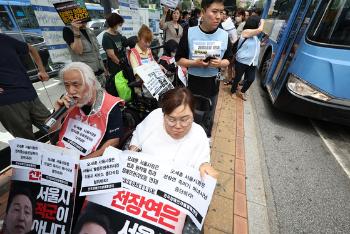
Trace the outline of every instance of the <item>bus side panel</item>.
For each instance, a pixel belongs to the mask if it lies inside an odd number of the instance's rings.
[[[350,100],[350,93],[349,89],[350,85],[350,51],[348,50],[320,47],[308,44],[304,41],[301,44],[295,59],[290,68],[290,72],[296,75],[319,90],[324,92],[338,99],[346,99]]]

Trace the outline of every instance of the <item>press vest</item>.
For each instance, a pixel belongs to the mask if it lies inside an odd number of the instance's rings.
[[[93,70],[95,73],[99,70],[104,70],[102,61],[100,57],[99,51],[98,42],[95,36],[91,30],[87,28],[85,30],[90,40],[90,41],[86,38],[84,34],[81,33],[81,39],[83,47],[83,51],[82,54],[78,54],[73,51],[70,46],[68,46],[71,56],[73,62],[83,62],[90,66]],[[69,28],[72,30],[71,26]]]
[[[66,116],[60,131],[57,146],[68,148],[73,148],[78,149],[81,153],[81,155],[86,155],[92,152],[96,151],[96,150],[100,144],[107,129],[108,118],[110,112],[116,104],[122,101],[122,99],[113,96],[103,91],[103,97],[102,104],[99,109],[94,113],[90,115],[86,115],[79,107],[75,106]],[[70,120],[76,120],[80,122],[96,128],[101,132],[100,136],[96,143],[88,148],[81,149],[83,148],[81,146],[77,145],[73,142],[71,144],[66,142],[70,141],[63,138],[69,132],[68,125]]]
[[[206,52],[208,48],[216,50],[218,53],[215,54],[215,57],[218,57],[222,59],[224,54],[227,49],[228,43],[228,33],[222,29],[218,28],[213,34],[209,34],[205,33],[197,26],[195,27],[190,27],[188,30],[189,55],[189,59],[196,59],[195,51],[202,50],[201,52]],[[218,75],[218,68],[210,67],[188,67],[188,73],[195,76],[204,77],[212,77]],[[216,47],[220,44],[220,48]]]

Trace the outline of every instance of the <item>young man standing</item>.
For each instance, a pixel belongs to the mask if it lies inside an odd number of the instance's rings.
[[[199,26],[191,27],[183,35],[180,41],[175,59],[180,66],[188,67],[188,87],[192,92],[194,94],[201,95],[210,98],[213,105],[213,109],[211,115],[210,123],[207,130],[207,135],[211,137],[211,129],[214,117],[215,109],[219,87],[218,76],[220,68],[224,68],[228,66],[232,57],[232,46],[227,32],[224,30],[218,27],[221,21],[221,16],[224,11],[224,0],[202,0],[202,22]]]

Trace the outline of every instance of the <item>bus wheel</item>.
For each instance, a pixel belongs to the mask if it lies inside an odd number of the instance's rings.
[[[260,80],[262,89],[263,88],[265,88],[265,84],[267,79],[268,72],[271,64],[271,53],[270,51],[264,59],[264,61],[261,68],[261,78]]]

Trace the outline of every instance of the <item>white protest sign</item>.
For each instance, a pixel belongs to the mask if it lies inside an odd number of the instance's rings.
[[[80,196],[96,194],[104,193],[109,192],[116,189],[121,187],[121,177],[120,172],[119,153],[123,152],[113,147],[107,147],[102,156],[89,159],[80,160],[80,166],[82,174],[82,183],[81,187]]]
[[[164,174],[162,179],[159,180],[157,195],[175,204],[184,212],[190,216],[192,220],[199,229],[201,229],[204,223],[204,219],[206,215],[216,184],[216,179],[209,176],[206,176],[202,179],[199,172],[190,167],[182,166],[170,166]]]
[[[65,144],[66,148],[70,148],[78,150],[80,154],[84,155],[85,156],[89,154],[100,139],[101,137],[101,132],[102,131],[97,128],[84,123],[78,120],[73,119],[69,119],[67,130],[64,135],[62,139],[63,143],[64,142],[68,144]]]
[[[173,86],[161,69],[159,65],[154,61],[153,62],[146,64],[144,64],[140,66],[135,68],[136,74],[138,74],[143,81],[145,86],[152,96],[158,100],[159,96],[169,90],[174,88]]]
[[[221,56],[222,41],[203,41],[195,40],[194,42],[193,40],[193,45],[192,58],[195,59],[205,59],[205,58],[210,56],[218,58]]]
[[[76,169],[79,161],[79,153],[76,151],[50,145],[45,145],[42,149],[42,163],[41,168],[42,174],[41,183],[45,185],[52,186],[66,190],[72,193],[75,182]]]
[[[162,177],[159,174],[159,161],[151,160],[152,156],[146,154],[130,151],[124,151],[120,158],[122,167],[122,173],[121,171],[122,179],[122,186],[125,188],[148,193],[155,194],[157,190],[158,184],[158,179]]]
[[[187,78],[184,72],[182,67],[180,66],[178,66],[177,71],[178,78],[179,78],[182,83],[183,83],[186,88],[188,84],[187,83]]]
[[[9,143],[11,150],[11,165],[16,168],[29,168],[40,169],[41,161],[41,149],[42,143],[34,141],[21,138],[16,138],[14,139],[9,141]]]
[[[160,0],[160,4],[164,6],[168,6],[169,8],[174,9],[177,7],[179,0]]]

